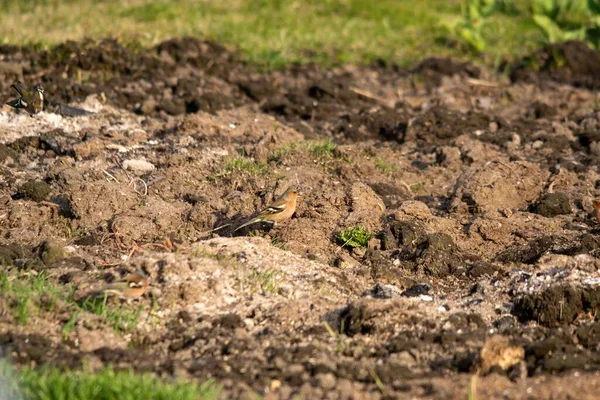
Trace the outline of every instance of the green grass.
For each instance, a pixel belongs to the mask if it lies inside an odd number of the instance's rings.
[[[299,143],[290,143],[290,144],[282,146],[276,149],[269,153],[268,157],[268,161],[278,163],[282,162],[286,157],[296,151],[300,147]]]
[[[6,270],[0,272],[0,293],[7,298],[9,307],[12,311],[16,322],[22,325],[26,324],[32,316],[42,311],[51,311],[54,307],[61,294],[62,288],[58,286],[51,284],[44,272],[37,274],[31,273],[21,278],[13,279]]]
[[[282,250],[286,250],[286,243],[281,241],[276,238],[272,238],[274,239],[271,239],[271,245],[272,245]]]
[[[320,159],[323,158],[331,158],[334,156],[334,152],[337,147],[337,145],[330,140],[328,138],[327,140],[313,143],[309,144],[309,149],[313,156]]]
[[[137,325],[140,314],[142,310],[142,305],[135,308],[127,307],[115,307],[109,305],[107,296],[96,298],[90,297],[83,302],[81,308],[94,314],[101,316],[103,322],[109,324],[116,332],[129,331],[133,330]]]
[[[402,65],[411,65],[426,56],[465,55],[464,47],[448,45],[454,38],[450,37],[442,24],[460,16],[461,0],[431,0],[419,1],[397,0],[245,0],[211,1],[182,0],[175,2],[164,0],[97,1],[93,0],[32,0],[27,2],[6,1],[0,2],[0,42],[17,44],[32,43],[46,45],[59,43],[69,39],[116,37],[128,44],[150,46],[169,38],[189,35],[220,42],[232,49],[240,50],[246,60],[271,68],[294,63],[316,62],[326,65],[345,63],[367,63],[377,59],[391,60]],[[514,1],[518,8],[517,15],[494,14],[486,22],[482,34],[487,43],[487,59],[492,62],[506,56],[522,55],[537,46],[537,42],[544,38],[531,19],[530,6],[531,0]]]
[[[57,285],[51,282],[44,272],[38,273],[31,271],[22,275],[11,273],[6,269],[0,272],[0,294],[6,301],[13,318],[17,324],[24,325],[30,322],[32,318],[46,312],[57,311],[59,301],[66,310],[72,313],[70,318],[63,326],[61,332],[64,337],[68,336],[73,330],[78,319],[83,312],[88,312],[101,316],[102,322],[110,326],[117,332],[127,332],[133,330],[137,325],[142,306],[134,307],[126,305],[109,304],[106,297],[98,298],[89,297],[80,304],[73,299],[74,290],[72,286]]]
[[[394,163],[388,162],[382,159],[377,159],[375,160],[374,161],[375,167],[381,170],[384,174],[388,174],[393,173],[393,172],[398,170],[398,166]]]
[[[61,399],[78,400],[99,399],[106,400],[161,399],[196,400],[201,399],[208,400],[217,399],[222,389],[211,380],[207,381],[201,385],[196,384],[161,380],[149,374],[136,374],[130,371],[124,371],[116,372],[108,367],[97,373],[82,371],[64,371],[50,367],[37,369],[25,368],[19,370],[10,366],[6,360],[0,360],[0,399],[19,400],[23,399],[32,400],[57,400]]]
[[[246,157],[240,156],[235,157],[229,157],[225,160],[224,169],[227,173],[237,172],[241,172],[246,173],[252,175],[258,175],[264,172],[266,172],[267,166],[265,163],[257,163],[254,159]]]

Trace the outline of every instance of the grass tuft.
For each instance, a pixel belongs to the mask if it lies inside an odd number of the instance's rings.
[[[298,143],[292,143],[281,147],[271,152],[268,157],[268,161],[278,163],[282,162],[288,155],[294,152],[298,149],[299,145]]]
[[[225,161],[224,170],[228,173],[239,172],[246,173],[252,175],[258,175],[262,173],[266,172],[267,166],[265,163],[257,163],[254,159],[246,157],[240,156],[235,157],[228,157]]]
[[[314,143],[309,145],[309,149],[313,156],[320,159],[323,158],[330,158],[334,157],[334,152],[338,146],[330,140],[328,138],[327,140]]]
[[[105,295],[102,297],[90,297],[85,300],[82,305],[82,309],[102,317],[102,321],[109,324],[117,332],[130,331],[134,329],[137,325],[142,308],[141,305],[135,308],[125,307],[113,307],[109,306],[107,296]]]
[[[376,168],[380,169],[384,174],[388,174],[393,173],[393,172],[398,170],[398,166],[395,164],[386,161],[382,159],[376,159],[374,162]]]
[[[12,312],[17,323],[23,325],[27,323],[30,317],[40,311],[50,311],[54,309],[57,301],[61,295],[61,288],[49,282],[47,277],[44,272],[37,274],[31,271],[24,279],[12,276],[5,270],[0,271],[0,291],[8,300],[8,305]]]

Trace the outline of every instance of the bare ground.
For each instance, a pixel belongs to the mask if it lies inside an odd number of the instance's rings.
[[[428,59],[409,72],[384,63],[367,67],[346,67],[325,71],[311,65],[261,73],[213,43],[184,39],[166,42],[149,51],[133,53],[114,42],[67,43],[45,53],[8,47],[0,48],[0,94],[8,101],[10,83],[18,78],[32,84],[41,82],[51,98],[96,111],[96,115],[72,119],[48,111],[34,117],[0,108],[0,258],[10,275],[46,271],[53,283],[72,288],[79,297],[127,271],[143,268],[151,277],[151,289],[143,298],[113,307],[142,307],[138,325],[127,333],[118,333],[92,313],[81,313],[72,332],[63,334],[72,312],[67,303],[35,314],[25,325],[17,324],[10,295],[0,296],[0,344],[17,364],[97,368],[105,364],[201,381],[213,376],[224,386],[224,398],[246,398],[255,392],[268,398],[399,398],[464,399],[470,386],[483,398],[595,398],[600,387],[598,222],[592,215],[592,201],[599,193],[600,120],[595,92],[600,64],[598,54],[572,43],[539,52],[516,66],[507,66],[509,77],[446,59]],[[233,229],[292,184],[302,185],[302,197],[294,218],[273,228],[258,226],[232,233]],[[342,227],[363,226],[374,235],[365,249],[343,248],[336,238]],[[324,139],[338,144],[325,151]],[[553,63],[551,55],[561,54],[561,62]]]

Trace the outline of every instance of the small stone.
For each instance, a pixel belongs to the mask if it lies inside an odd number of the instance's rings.
[[[426,283],[417,283],[403,292],[401,296],[410,297],[415,297],[425,295],[429,292],[430,288],[430,286]]]
[[[153,171],[156,167],[151,163],[142,159],[130,159],[123,162],[123,166],[125,169],[140,173],[143,173]]]
[[[493,326],[500,332],[507,329],[513,328],[515,323],[513,317],[509,315],[506,315],[502,317],[493,322]]]
[[[571,208],[568,197],[565,193],[559,192],[553,193],[548,193],[542,196],[532,208],[532,211],[545,217],[553,217],[559,215],[565,215],[571,213]]]
[[[271,392],[277,391],[282,385],[281,381],[276,379],[273,379],[270,383],[269,388]]]
[[[364,257],[366,253],[366,249],[364,248],[353,248],[352,251],[353,256],[360,258]]]
[[[316,379],[320,387],[325,390],[330,390],[334,388],[336,384],[336,378],[333,373],[322,373],[316,375]]]
[[[373,289],[365,291],[362,296],[370,296],[375,298],[386,299],[393,298],[401,295],[403,293],[396,286],[392,285],[387,285],[376,283]]]
[[[485,294],[486,290],[486,286],[485,283],[481,282],[478,282],[472,286],[470,291],[470,295],[474,295],[478,294],[481,295]]]

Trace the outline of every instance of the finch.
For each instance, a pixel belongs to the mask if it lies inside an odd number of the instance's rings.
[[[133,299],[142,296],[146,291],[148,287],[148,276],[141,269],[128,275],[122,280],[108,284],[101,292],[102,294],[111,295],[115,295],[123,299]]]
[[[260,222],[267,222],[274,225],[279,222],[289,219],[294,213],[296,209],[296,204],[298,196],[298,191],[296,187],[290,187],[278,198],[269,206],[261,211],[258,216],[243,224],[236,228],[233,232],[234,232],[246,226]]]
[[[44,107],[44,90],[41,85],[37,85],[34,92],[30,93],[25,90],[22,82],[18,81],[11,85],[11,88],[15,90],[19,96],[18,98],[5,103],[15,108],[20,108],[25,109],[30,115],[36,114],[42,111]]]

